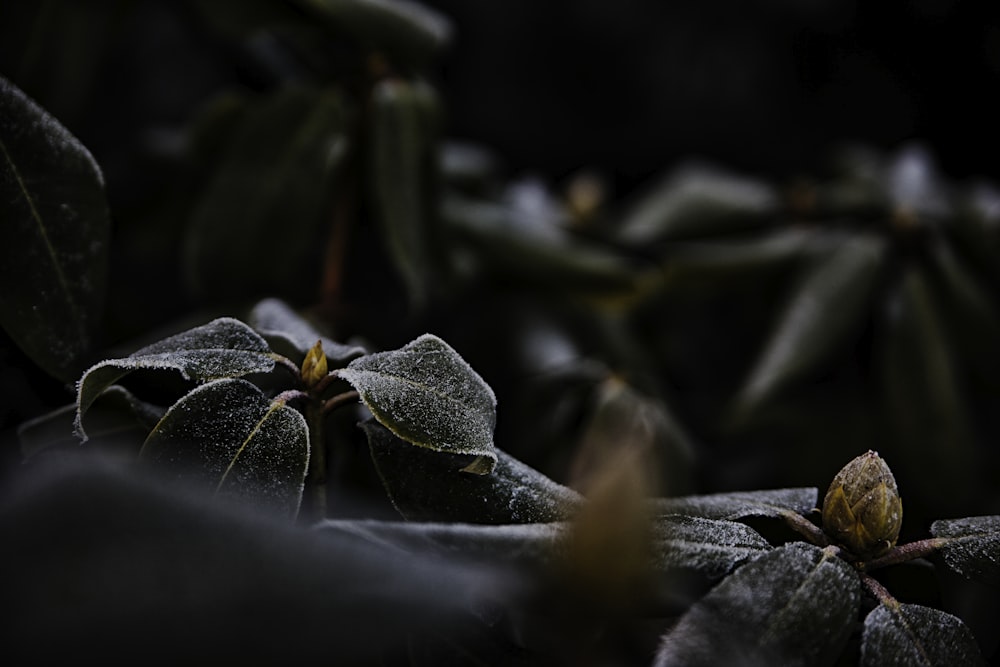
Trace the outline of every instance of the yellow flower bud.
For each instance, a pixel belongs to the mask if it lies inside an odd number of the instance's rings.
[[[886,552],[895,545],[901,527],[902,507],[895,480],[888,466],[874,451],[869,451],[850,462],[839,471],[830,486],[823,503],[822,516],[824,530],[833,541],[842,545],[860,558],[871,558]]]
[[[328,365],[327,358],[323,350],[321,340],[317,340],[316,344],[309,350],[303,362],[300,373],[303,380],[307,387],[313,387],[328,374]]]

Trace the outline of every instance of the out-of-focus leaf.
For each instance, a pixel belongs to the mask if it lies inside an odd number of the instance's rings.
[[[481,525],[465,523],[427,523],[368,520],[326,520],[315,525],[314,529],[325,534],[346,534],[362,537],[373,542],[414,553],[442,552],[466,559],[486,560],[496,562],[512,562],[538,565],[551,562],[564,539],[566,523],[539,523],[500,525]]]
[[[407,0],[294,0],[295,4],[308,10],[337,30],[347,31],[366,47],[391,54],[400,60],[400,64],[419,67],[424,65],[447,45],[451,38],[452,28],[450,23],[445,17],[429,7]]]
[[[617,377],[611,376],[597,387],[597,394],[588,414],[570,473],[572,486],[579,488],[577,483],[594,474],[609,460],[619,459],[631,450],[645,458],[654,485],[651,495],[684,492],[689,484],[694,456],[694,448],[690,438],[663,402],[642,394]]]
[[[852,628],[860,604],[860,586],[857,574],[846,562],[816,547],[802,543],[793,543],[770,551],[747,564],[725,579],[687,612],[665,638],[659,650],[655,664],[661,667],[676,665],[695,666],[735,665],[746,666],[785,665],[822,665],[836,662]]]
[[[902,448],[894,458],[897,468],[896,474],[904,476],[911,494],[915,492],[928,504],[932,498],[934,510],[941,512],[960,511],[978,490],[976,449],[950,341],[946,337],[941,316],[923,273],[911,268],[903,276],[888,304],[880,361],[886,404],[885,414],[894,435],[885,448],[889,452],[896,442]],[[926,470],[934,470],[934,475],[927,475]],[[941,493],[941,488],[947,488],[949,493]]]
[[[290,86],[261,99],[242,112],[227,144],[226,153],[193,212],[185,252],[188,275],[196,290],[210,295],[236,297],[267,292],[285,294],[318,281],[322,246],[335,180],[348,145],[344,130],[347,114],[338,91]]]
[[[436,231],[437,218],[432,213],[429,189],[434,179],[431,170],[437,168],[436,129],[431,117],[435,115],[436,99],[432,90],[426,84],[390,79],[376,83],[371,95],[370,180],[371,205],[381,229],[388,253],[408,291],[411,305],[420,309],[428,299],[435,266],[435,249],[440,240]]]
[[[266,340],[272,351],[287,357],[299,363],[319,339],[322,342],[323,351],[329,361],[341,364],[365,354],[365,350],[358,346],[342,344],[320,334],[310,322],[296,312],[284,302],[278,299],[269,298],[261,301],[254,306],[248,317],[248,324],[256,330]]]
[[[472,458],[412,446],[394,435],[382,425],[369,421],[362,425],[368,437],[372,458],[392,502],[404,518],[416,521],[445,521],[492,524],[529,523],[543,523],[566,520],[574,516],[583,498],[572,490],[557,483],[498,449],[498,461],[491,474],[479,475],[465,472]]]
[[[763,182],[730,174],[718,169],[701,165],[692,165],[678,169],[637,201],[625,215],[615,233],[616,237],[629,244],[644,244],[754,229],[768,223],[779,208],[779,198],[773,188]]]
[[[574,294],[593,292],[628,293],[636,288],[639,274],[637,266],[622,255],[571,236],[559,230],[520,223],[509,206],[489,201],[480,201],[454,195],[445,199],[441,213],[446,224],[459,242],[471,248],[474,254],[475,270],[492,276],[506,284],[519,284],[537,288],[555,289]]]
[[[464,192],[486,194],[494,183],[499,171],[498,158],[484,146],[451,140],[446,140],[439,148],[439,161],[442,178],[446,184]]]
[[[86,371],[78,385],[76,427],[77,432],[85,441],[87,436],[83,427],[83,417],[93,403],[104,390],[131,372],[142,369],[162,369],[178,371],[186,380],[205,381],[267,372],[273,369],[275,362],[265,340],[245,324],[232,318],[219,318],[206,324],[175,335],[145,347],[124,358],[102,361]]]
[[[5,661],[11,664],[58,664],[82,655],[103,664],[183,664],[195,656],[216,664],[327,664],[333,655],[337,664],[406,664],[406,639],[431,635],[460,643],[483,609],[516,610],[515,591],[526,587],[519,573],[503,564],[473,564],[435,552],[412,553],[351,534],[305,530],[248,507],[216,502],[125,466],[98,465],[93,456],[61,458],[45,467],[34,465],[0,490],[0,532],[5,538],[0,588],[7,617],[0,629]]]
[[[363,401],[378,421],[403,440],[416,446],[450,454],[474,457],[468,470],[479,474],[489,473],[498,460],[493,441],[493,433],[496,421],[496,398],[491,388],[461,357],[453,348],[436,336],[425,334],[398,350],[376,353],[356,359],[336,373],[357,389]]]
[[[949,667],[953,665],[974,666],[986,664],[971,631],[960,619],[945,612],[921,605],[896,603],[880,605],[870,612],[865,619],[861,648],[861,665],[868,667],[880,667],[884,665],[918,665],[922,667]]]
[[[166,411],[163,407],[143,401],[120,385],[112,385],[104,390],[90,407],[88,413],[88,438],[94,445],[102,442],[135,441],[137,445],[135,451]],[[80,440],[74,430],[77,408],[77,404],[70,404],[21,424],[18,429],[22,455],[27,459],[44,450],[55,447],[79,446]]]
[[[1000,300],[992,296],[987,288],[954,251],[950,243],[943,238],[935,238],[930,244],[933,271],[930,281],[935,287],[936,302],[940,303],[947,331],[964,358],[972,360],[964,366],[987,386],[1000,390],[1000,355],[996,341],[1000,339]]]
[[[889,197],[895,215],[914,216],[920,221],[942,219],[950,214],[952,207],[948,196],[938,175],[931,155],[925,147],[915,144],[905,147],[896,154],[888,167],[886,178]]]
[[[836,236],[821,230],[799,227],[790,227],[766,232],[749,239],[702,242],[694,241],[673,243],[665,252],[663,259],[664,289],[683,289],[729,281],[745,281],[762,272],[791,267],[820,253],[829,252],[836,242]]]
[[[872,298],[883,263],[885,244],[879,237],[861,235],[848,238],[807,273],[795,288],[764,349],[751,371],[734,405],[734,413],[738,421],[748,418],[755,410],[793,382],[802,378],[829,360],[829,355],[846,340],[860,331],[864,323],[864,314]]]
[[[947,543],[938,550],[947,566],[967,578],[986,582],[1000,586],[1000,516],[994,515],[935,521],[930,528],[931,534],[939,538],[947,538]]]
[[[814,487],[782,489],[686,496],[671,498],[661,498],[653,501],[654,511],[659,515],[669,515],[674,514],[702,518],[734,521],[749,517],[768,517],[777,518],[789,512],[805,515],[816,509],[818,490]]]
[[[310,450],[308,427],[302,414],[281,402],[270,400],[254,385],[244,380],[228,378],[198,386],[172,406],[149,435],[139,457],[170,477],[215,490],[218,496],[237,498],[291,517],[297,514],[302,495]]]
[[[3,222],[0,226],[0,324],[29,357],[51,375],[68,382],[77,376],[91,347],[104,303],[107,272],[110,222],[101,170],[87,149],[57,121],[9,82],[0,76],[0,199]]]
[[[654,523],[654,560],[657,569],[683,568],[696,571],[711,579],[715,579],[729,573],[733,568],[770,550],[771,546],[760,534],[743,524],[731,521],[708,519],[689,516],[664,516]]]

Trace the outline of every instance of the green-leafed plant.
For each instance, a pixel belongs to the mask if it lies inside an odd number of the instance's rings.
[[[5,623],[1,642],[16,665],[82,656],[114,662],[179,661],[382,664],[939,665],[996,663],[1000,529],[996,508],[1000,307],[1000,200],[991,186],[946,182],[921,148],[890,155],[851,151],[830,174],[788,186],[705,167],[685,167],[618,209],[596,180],[581,175],[561,194],[534,178],[506,178],[492,152],[446,138],[445,115],[428,71],[452,29],[440,14],[406,0],[258,0],[177,4],[178,22],[253,73],[254,86],[223,85],[189,113],[149,184],[108,206],[104,174],[85,146],[15,84],[0,77],[0,377],[6,410],[45,390],[30,410],[18,407],[3,445],[19,459],[0,498]],[[88,15],[83,5],[54,3],[35,18],[33,35],[66,38],[61,20]],[[18,76],[44,93],[34,74],[71,67],[67,58],[25,63]],[[95,20],[81,31],[101,44],[114,24]],[[827,478],[846,461],[821,502],[811,480]]]

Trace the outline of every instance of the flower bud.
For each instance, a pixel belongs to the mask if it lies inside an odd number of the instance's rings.
[[[831,539],[845,547],[858,557],[869,558],[880,555],[894,546],[900,531],[902,516],[901,501],[893,475],[884,461],[872,450],[851,461],[838,472],[830,486],[823,503],[822,516],[824,530]]]
[[[301,367],[300,374],[307,387],[311,388],[326,376],[328,372],[328,363],[327,358],[323,350],[321,340],[317,340],[316,344],[312,347],[306,355]]]

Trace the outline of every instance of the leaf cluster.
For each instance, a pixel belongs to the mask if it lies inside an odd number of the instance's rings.
[[[884,153],[857,148],[837,155],[828,173],[785,183],[704,164],[679,164],[644,190],[615,202],[600,177],[582,172],[557,187],[531,175],[508,175],[492,150],[451,139],[431,65],[453,32],[446,17],[408,0],[255,0],[251,2],[179,3],[163,11],[178,31],[213,45],[207,97],[188,105],[166,141],[129,160],[129,178],[101,163],[46,107],[73,114],[64,97],[34,101],[17,83],[45,92],[33,74],[67,65],[54,50],[0,80],[0,381],[28,397],[32,383],[55,383],[29,410],[5,395],[23,465],[0,500],[0,524],[8,548],[0,579],[16,617],[1,636],[16,658],[46,661],[76,652],[133,662],[152,644],[174,663],[196,648],[214,659],[313,660],[413,664],[981,664],[998,658],[995,632],[1000,532],[996,511],[1000,305],[998,194],[990,183],[948,181],[919,144]],[[864,449],[878,449],[895,467],[908,516],[900,544],[859,557],[818,519],[816,483]],[[62,18],[85,18],[81,34],[101,43],[116,27],[82,6],[56,2],[33,18],[38,40],[63,37]],[[121,3],[121,16],[142,16],[143,3]]]

